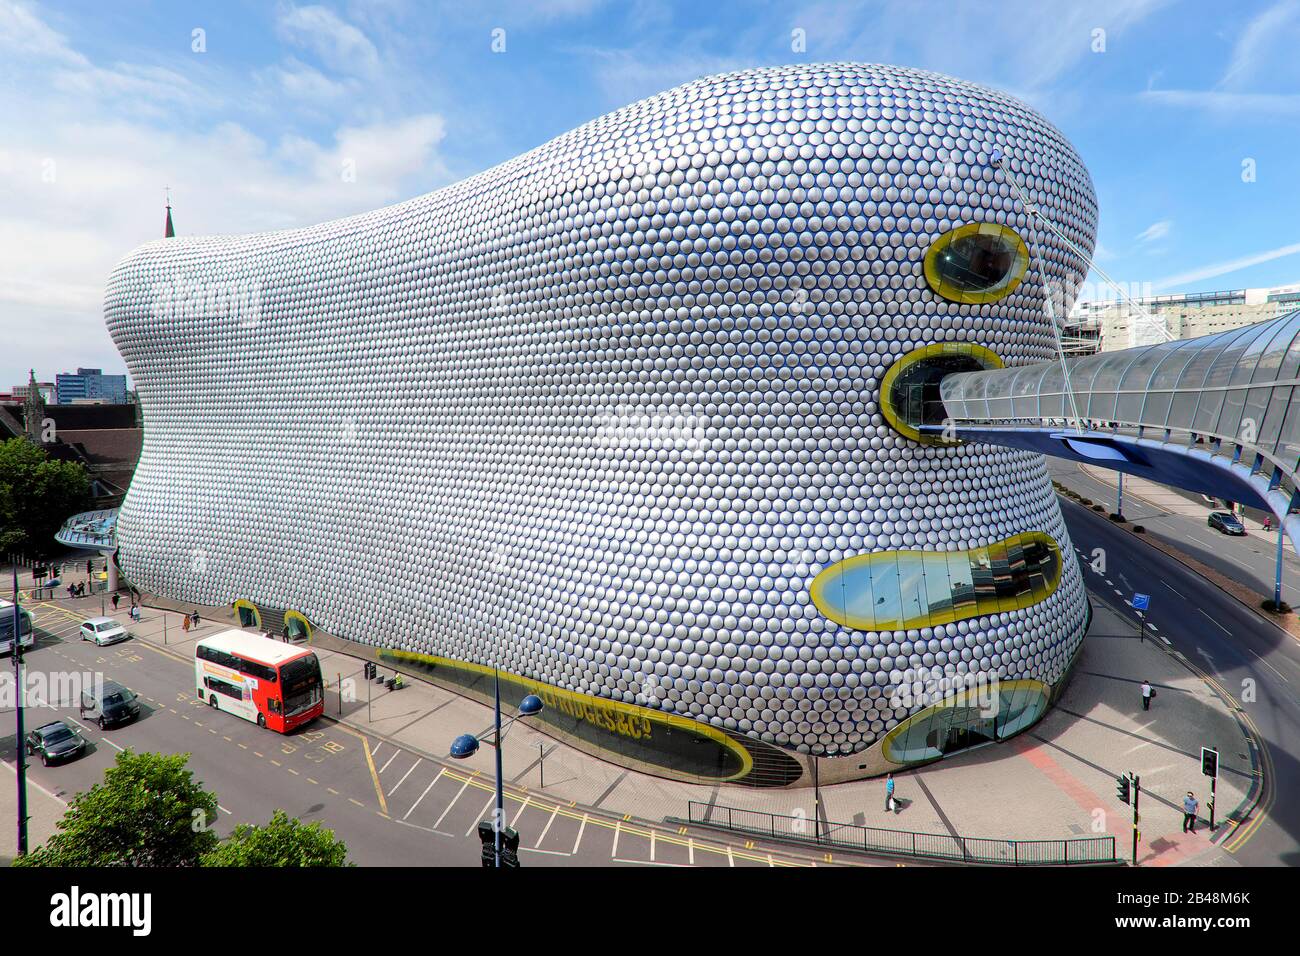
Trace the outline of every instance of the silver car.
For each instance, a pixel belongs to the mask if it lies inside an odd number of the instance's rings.
[[[99,646],[112,644],[125,640],[130,636],[123,625],[111,617],[97,617],[85,621],[80,628],[81,638],[92,642]]]

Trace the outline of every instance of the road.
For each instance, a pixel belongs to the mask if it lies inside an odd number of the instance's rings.
[[[1241,716],[1263,745],[1266,786],[1259,808],[1237,832],[1224,838],[1222,844],[1242,865],[1300,865],[1300,725],[1300,642],[1163,552],[1147,545],[1103,516],[1062,497],[1061,505],[1071,536],[1080,556],[1089,590],[1137,621],[1136,614],[1128,604],[1135,590],[1151,595],[1151,607],[1147,619],[1175,650],[1219,685],[1220,689],[1238,703]],[[1104,567],[1094,567],[1098,555],[1104,559]]]
[[[36,607],[38,645],[25,655],[28,672],[48,679],[67,674],[99,674],[128,686],[142,697],[143,711],[138,722],[105,731],[79,721],[77,708],[45,700],[25,715],[28,729],[58,717],[79,725],[89,745],[87,755],[68,764],[44,768],[36,757],[29,761],[29,776],[64,801],[96,784],[122,748],[167,753],[188,752],[196,779],[217,795],[221,811],[214,830],[224,836],[239,822],[265,823],[277,807],[308,822],[319,820],[347,844],[350,860],[362,866],[479,865],[478,821],[489,818],[494,795],[491,780],[380,738],[368,737],[325,717],[300,732],[283,736],[207,706],[193,697],[193,660],[142,639],[100,648],[78,639],[79,614],[53,603]],[[520,832],[522,865],[681,866],[780,866],[851,862],[842,855],[821,852],[614,817],[512,788],[505,799],[506,821]],[[13,711],[0,712],[0,759],[13,766],[17,752]]]
[[[1204,517],[1169,513],[1131,493],[1127,484],[1123,511],[1131,523],[1142,524],[1149,534],[1177,548],[1228,577],[1255,590],[1261,598],[1272,597],[1276,570],[1276,536],[1255,530],[1242,537],[1231,537],[1209,528]],[[1071,462],[1049,460],[1049,470],[1055,480],[1112,510],[1115,506],[1116,488],[1090,475]],[[1284,600],[1295,604],[1300,596],[1300,561],[1290,547],[1284,549]],[[1212,509],[1204,507],[1205,516]],[[1195,501],[1195,496],[1183,496]]]

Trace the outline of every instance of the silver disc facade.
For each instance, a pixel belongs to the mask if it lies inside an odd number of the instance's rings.
[[[915,437],[897,395],[927,395],[920,355],[1020,365],[1055,355],[1043,290],[1078,282],[1091,252],[1097,207],[1088,171],[1061,133],[1020,101],[984,87],[920,70],[848,63],[751,70],[701,79],[616,111],[468,180],[379,211],[293,231],[153,241],[124,258],[108,282],[105,320],[137,386],[145,420],[144,452],[118,521],[119,563],[134,586],[196,604],[249,603],[296,611],[330,634],[436,662],[492,666],[564,696],[573,720],[609,732],[608,753],[700,726],[731,749],[839,757],[848,776],[936,758],[980,737],[1003,738],[1038,719],[1081,643],[1088,611],[1082,580],[1041,456]],[[986,725],[959,706],[937,724],[920,686],[1000,680],[1012,700]],[[662,772],[693,778],[719,776],[674,759]],[[648,737],[604,724],[631,721],[647,714]],[[1035,222],[1006,176],[1054,229]],[[903,392],[881,394],[891,368]]]

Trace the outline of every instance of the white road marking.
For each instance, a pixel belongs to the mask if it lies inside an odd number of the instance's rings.
[[[462,783],[462,786],[450,803],[449,802],[443,812],[435,822],[433,827],[437,828],[448,814],[469,785],[468,779]]]
[[[695,865],[693,838],[688,838],[688,859],[691,866]]]
[[[422,761],[422,758],[418,758],[415,762],[402,778],[398,782],[388,793],[387,796],[392,796],[395,791],[399,788]]]
[[[640,860],[624,859],[612,857],[610,862],[624,864],[683,868],[686,864],[648,860]]]
[[[1198,613],[1199,613],[1226,634],[1231,636],[1231,632],[1226,628],[1224,627],[1212,617],[1205,612],[1201,608],[1197,608]]]
[[[1270,669],[1274,673],[1285,682],[1289,683],[1289,680],[1263,657],[1252,651],[1260,662]]]
[[[551,815],[542,831],[534,848],[540,847],[546,836],[551,826],[558,814],[558,804],[553,810]]]
[[[532,852],[567,857],[574,855],[570,852],[547,849],[541,849],[537,847],[519,847],[520,852]]]
[[[404,820],[410,816],[410,815],[438,781],[446,772],[445,768],[441,768],[438,774],[431,782],[403,816],[402,819]]]
[[[577,851],[585,830],[588,820],[588,815],[584,813],[571,853],[576,856]]]
[[[378,772],[381,774],[385,772],[390,764],[391,764],[401,752],[400,749],[395,751],[393,755],[388,760]],[[373,757],[373,751],[372,753],[372,759]]]
[[[529,794],[520,806],[515,816],[510,824],[513,828],[524,811],[531,802],[531,794]]]
[[[466,838],[475,832],[481,819],[487,812],[489,808],[492,808],[495,801],[495,794],[490,794],[487,802],[484,807],[480,812],[473,820],[465,834]]]
[[[621,819],[615,823],[616,825],[613,844],[611,852],[611,858],[616,858],[617,856],[618,845],[621,834]]]

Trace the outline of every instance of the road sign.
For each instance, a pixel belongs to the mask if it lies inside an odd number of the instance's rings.
[[[1209,748],[1201,747],[1201,762],[1203,775],[1213,778],[1217,778],[1217,773],[1219,754],[1217,750]]]
[[[1140,610],[1144,611],[1149,609],[1150,599],[1149,595],[1135,592],[1133,596],[1132,607],[1136,610]]]

